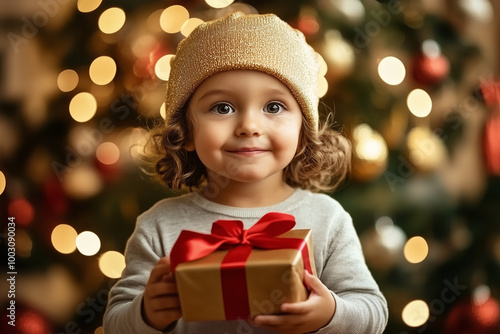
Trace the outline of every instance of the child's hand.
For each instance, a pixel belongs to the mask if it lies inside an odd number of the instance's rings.
[[[149,280],[145,287],[143,302],[143,317],[146,323],[157,330],[164,330],[172,323],[177,320],[182,316],[180,306],[176,285],[174,281],[174,277],[170,270],[170,261],[168,257],[162,257],[157,263],[151,272]]]
[[[295,303],[283,303],[280,310],[287,314],[281,315],[259,315],[254,318],[254,323],[258,326],[274,330],[279,332],[288,334],[305,333],[317,330],[327,325],[335,313],[336,307],[335,300],[328,289],[318,278],[307,272],[306,271],[304,280],[305,284],[310,288],[310,296],[306,301]]]

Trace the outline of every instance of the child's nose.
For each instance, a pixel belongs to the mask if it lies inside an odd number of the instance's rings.
[[[262,118],[261,112],[257,111],[250,110],[246,110],[240,114],[239,121],[236,130],[236,134],[239,136],[260,136],[262,133],[262,127],[261,116]]]

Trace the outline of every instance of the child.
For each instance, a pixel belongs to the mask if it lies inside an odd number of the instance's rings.
[[[350,165],[350,149],[345,139],[326,125],[319,126],[317,85],[319,67],[316,54],[300,33],[274,15],[247,15],[236,13],[224,18],[202,24],[179,44],[175,58],[171,61],[171,74],[168,82],[166,106],[167,121],[151,136],[150,144],[157,157],[155,169],[162,181],[170,188],[178,189],[184,186],[200,190],[179,197],[162,200],[138,218],[137,226],[127,245],[126,254],[127,265],[122,278],[111,290],[104,322],[105,334],[148,333],[286,333],[382,333],[387,323],[387,303],[365,264],[360,244],[350,217],[335,200],[326,195],[316,194],[310,191],[332,190],[344,179]],[[282,304],[281,315],[259,315],[252,319],[231,321],[184,322],[170,264],[169,253],[181,230],[186,229],[209,234],[212,222],[221,219],[242,220],[246,230],[267,212],[289,213],[295,217],[298,229],[311,229],[313,234],[314,254],[318,278],[306,272],[304,280],[311,293],[305,302]]]

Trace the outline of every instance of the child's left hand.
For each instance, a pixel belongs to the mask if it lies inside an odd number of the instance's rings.
[[[336,308],[336,303],[328,288],[316,277],[306,271],[304,280],[305,284],[310,288],[310,293],[309,297],[306,301],[294,303],[284,303],[281,307],[281,311],[287,313],[283,315],[258,315],[253,320],[255,325],[265,328],[277,331],[284,334],[292,334],[305,333],[315,331],[323,327],[329,323],[335,312]]]

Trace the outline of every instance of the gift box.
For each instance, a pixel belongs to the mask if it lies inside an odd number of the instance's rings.
[[[256,314],[279,314],[281,304],[287,302],[299,302],[307,299],[308,292],[303,283],[304,270],[308,270],[316,276],[313,253],[311,230],[290,230],[295,224],[294,216],[278,213],[269,213],[248,230],[243,230],[243,223],[238,221],[218,221],[213,224],[211,235],[184,230],[170,253],[184,321],[232,320],[253,318]]]

